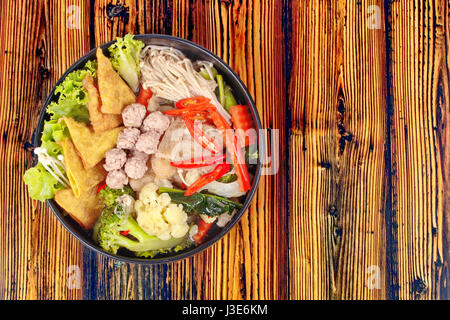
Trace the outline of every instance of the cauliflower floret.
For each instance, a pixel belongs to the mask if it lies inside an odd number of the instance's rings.
[[[136,219],[138,223],[146,233],[152,236],[154,235],[163,240],[169,240],[171,237],[169,224],[163,219],[162,212],[163,208],[157,205],[151,206],[146,206],[144,203],[142,207],[139,203],[136,203],[135,209],[142,208],[145,210],[141,211],[137,211],[138,214]],[[135,201],[137,202],[141,200]]]
[[[186,222],[188,218],[186,212],[183,211],[183,206],[180,204],[176,205],[171,203],[166,209],[164,213],[164,216],[167,222],[172,225],[172,236],[176,238],[184,236],[188,231],[189,227]]]
[[[157,192],[158,186],[153,183],[149,183],[143,187],[139,194],[139,198],[135,203],[135,208],[137,215],[136,219],[138,223],[147,234],[156,236],[162,240],[168,240],[171,238],[180,238],[186,235],[189,229],[187,222],[188,217],[182,206],[172,203],[170,196],[166,193],[159,195]]]
[[[159,196],[158,195],[156,191],[157,191],[158,187],[153,183],[147,183],[141,190],[139,194],[139,200],[141,200],[144,204],[149,205],[150,205],[156,202]]]

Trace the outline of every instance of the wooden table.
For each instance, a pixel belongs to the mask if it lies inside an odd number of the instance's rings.
[[[34,1],[9,1],[0,7],[1,19],[0,59],[1,141],[0,298],[7,299],[395,299],[449,299],[449,194],[450,22],[450,3],[445,0],[405,0],[386,2],[379,0],[337,1],[301,0],[186,1],[182,0],[128,1]],[[30,142],[44,99],[65,70],[90,49],[127,32],[170,34],[197,42],[223,58],[240,76],[253,96],[265,128],[279,129],[280,160],[278,174],[263,177],[251,206],[238,225],[221,241],[195,257],[168,265],[144,266],[119,263],[105,258],[85,248],[65,230],[46,205],[29,199],[21,177],[32,162]]]

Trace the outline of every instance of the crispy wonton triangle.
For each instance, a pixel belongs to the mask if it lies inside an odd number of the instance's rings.
[[[103,205],[102,200],[97,195],[95,186],[83,193],[79,198],[75,197],[72,189],[68,189],[60,190],[55,193],[55,200],[61,208],[62,208],[77,222],[85,229],[91,229],[94,225],[102,211]]]
[[[87,92],[88,96],[88,108],[90,119],[91,124],[95,132],[96,133],[100,133],[119,126],[122,124],[122,119],[121,115],[111,114],[105,114],[100,111],[100,107],[101,107],[99,94],[94,82],[94,80],[88,73],[83,80],[83,86]]]
[[[98,134],[94,133],[86,124],[75,121],[73,118],[64,117],[63,119],[68,127],[72,141],[76,148],[83,162],[85,169],[93,168],[97,164],[104,158],[107,151],[115,147],[118,136],[123,127],[119,127],[102,132]]]
[[[106,178],[106,172],[100,163],[89,169],[84,168],[82,161],[78,155],[74,146],[70,139],[67,138],[59,142],[63,149],[64,161],[67,175],[75,197],[79,198],[84,193],[97,185]]]
[[[121,114],[122,109],[126,106],[136,101],[134,93],[126,83],[114,69],[109,59],[105,56],[99,47],[96,52],[98,63],[97,75],[99,91],[102,103],[101,110],[103,113],[112,114]]]

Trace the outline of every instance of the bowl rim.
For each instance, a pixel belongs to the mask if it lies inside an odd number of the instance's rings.
[[[69,233],[84,245],[95,252],[107,257],[113,259],[123,262],[145,265],[150,265],[165,264],[189,258],[205,250],[221,239],[235,226],[249,206],[257,190],[261,174],[262,168],[261,156],[259,156],[251,190],[247,194],[245,201],[242,207],[223,228],[209,239],[203,243],[179,254],[154,258],[144,258],[124,256],[109,253],[87,240],[87,235],[73,227],[73,225],[66,219],[66,215],[53,198],[45,201],[57,218]],[[258,139],[258,147],[260,151],[263,147],[259,135],[260,130],[262,130],[261,122],[257,108],[248,90],[240,78],[229,65],[216,55],[207,49],[192,41],[169,35],[157,34],[137,34],[133,36],[138,40],[149,39],[153,39],[168,40],[184,44],[204,53],[226,70],[233,79],[239,86],[233,90],[240,90],[248,103],[256,126]],[[39,147],[41,140],[43,125],[46,115],[47,107],[54,98],[54,92],[56,88],[66,77],[71,72],[78,69],[84,65],[100,46],[103,50],[107,48],[117,40],[112,40],[90,50],[75,62],[62,74],[53,87],[45,100],[39,116],[37,125],[32,138],[34,148]],[[33,153],[33,165],[37,164],[37,157]]]

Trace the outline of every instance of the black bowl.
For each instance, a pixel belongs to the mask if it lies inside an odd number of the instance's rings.
[[[56,216],[69,232],[85,245],[91,249],[108,257],[129,263],[152,264],[167,263],[186,258],[202,251],[210,246],[221,238],[235,225],[247,208],[256,191],[260,176],[262,164],[260,159],[258,159],[255,174],[252,181],[253,187],[247,194],[243,206],[239,212],[234,215],[231,221],[223,228],[216,227],[211,229],[205,241],[198,246],[194,246],[183,251],[164,256],[151,259],[138,258],[130,255],[112,254],[106,252],[93,241],[91,234],[85,231],[61,209],[57,203],[53,200],[46,200],[48,204]],[[190,41],[171,36],[163,35],[145,34],[143,35],[136,35],[135,38],[142,41],[147,44],[170,46],[180,50],[189,58],[193,60],[204,60],[212,62],[219,73],[223,75],[225,81],[233,88],[233,92],[238,103],[249,106],[258,134],[261,129],[260,119],[254,103],[248,91],[238,76],[223,60],[204,48]],[[49,103],[56,100],[55,92],[55,87],[59,85],[69,73],[84,66],[87,61],[95,59],[96,48],[90,51],[71,66],[62,76],[57,82],[47,98],[41,111],[38,123],[33,140],[34,147],[40,146],[42,132],[45,120],[49,118],[46,110]],[[101,48],[106,50],[115,40],[102,45]],[[34,161],[37,161],[36,156]],[[259,144],[263,142],[258,141]]]

